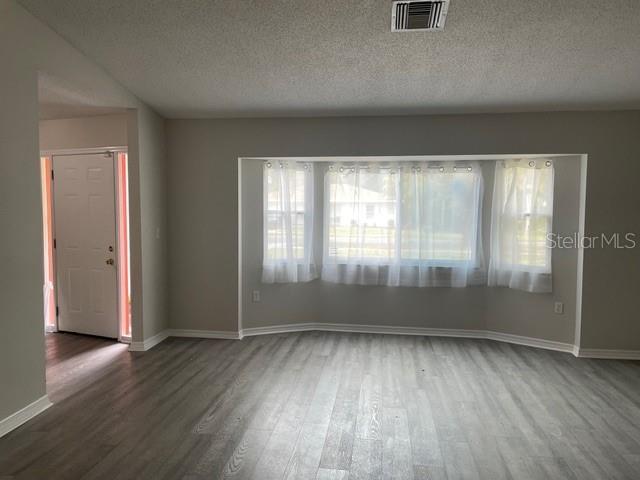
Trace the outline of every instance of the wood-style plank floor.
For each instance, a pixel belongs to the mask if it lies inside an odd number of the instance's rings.
[[[47,383],[53,407],[0,440],[0,479],[160,479],[183,480],[220,479],[488,479],[640,479],[640,362],[575,359],[571,355],[489,341],[343,333],[307,332],[230,340],[168,339],[147,353],[129,353],[124,346],[97,339],[68,334],[47,335]]]

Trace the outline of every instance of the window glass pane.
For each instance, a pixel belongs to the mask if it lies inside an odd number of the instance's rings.
[[[395,254],[396,228],[397,175],[388,169],[370,171],[366,169],[353,169],[347,168],[343,171],[331,171],[327,174],[328,182],[328,254],[342,258],[387,259],[393,258]]]
[[[266,257],[272,259],[280,259],[287,258],[287,249],[289,244],[287,240],[287,223],[287,215],[279,212],[268,212],[266,216],[267,226],[267,248]],[[304,257],[304,245],[305,225],[304,212],[297,212],[289,216],[291,224],[291,245],[293,257],[300,259]]]
[[[512,250],[518,252],[516,260],[518,265],[540,267],[544,267],[548,264],[549,250],[547,246],[547,234],[550,230],[550,217],[542,216],[532,216],[530,215],[517,218],[505,225],[507,229],[504,244],[504,250]],[[515,241],[518,245],[512,245],[510,241]]]
[[[299,168],[283,168],[277,165],[264,169],[266,209],[264,213],[265,226],[264,231],[265,238],[264,255],[265,261],[269,261],[289,259],[303,259],[305,255],[305,195],[307,170]]]
[[[502,226],[500,233],[501,247],[498,253],[505,264],[533,267],[550,270],[551,255],[547,243],[547,236],[552,227],[553,193],[553,168],[538,169],[523,167],[506,168],[503,175],[502,188],[503,209]]]
[[[447,261],[454,262],[474,260],[476,248],[479,194],[477,172],[436,172],[404,174],[402,178],[401,233],[401,255],[403,259],[412,259],[422,261]]]
[[[430,262],[445,266],[475,261],[479,210],[481,175],[479,170],[454,171],[451,167],[442,172],[438,169],[417,168],[407,164],[392,168],[378,167],[334,167],[327,174],[328,211],[327,234],[327,255],[335,258],[380,264],[401,262],[409,265]]]
[[[267,211],[281,211],[289,209],[295,211],[304,212],[305,208],[305,170],[293,170],[287,173],[282,172],[279,167],[274,166],[265,170],[265,174],[267,178],[266,186],[267,188]]]

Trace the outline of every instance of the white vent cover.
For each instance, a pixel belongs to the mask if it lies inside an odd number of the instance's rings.
[[[433,0],[429,1],[411,0],[405,0],[401,1],[394,1],[392,5],[392,14],[391,31],[424,31],[441,30],[444,28],[449,2],[449,0]]]

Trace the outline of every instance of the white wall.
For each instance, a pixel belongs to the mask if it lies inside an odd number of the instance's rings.
[[[167,121],[169,170],[170,284],[171,328],[233,331],[237,329],[238,236],[237,163],[239,157],[282,156],[453,155],[552,153],[589,155],[586,224],[587,233],[640,232],[640,217],[633,208],[640,203],[640,189],[636,187],[640,169],[640,111],[608,112],[424,116],[294,119],[176,120]],[[640,349],[640,323],[635,320],[640,307],[637,287],[640,283],[640,248],[632,250],[597,249],[584,251],[584,280],[581,339],[583,348],[622,349]],[[537,313],[523,310],[520,316],[526,324],[522,332],[535,332]],[[458,306],[460,293],[451,289],[447,301],[453,312]],[[354,311],[352,317],[366,323],[367,312]],[[300,315],[290,315],[284,308],[282,321],[291,321]],[[507,328],[501,323],[490,323],[491,328]],[[558,338],[570,337],[569,327]]]
[[[339,285],[316,280],[308,283],[283,285],[277,284],[268,285],[261,282],[262,248],[262,160],[243,160],[242,171],[243,265],[243,291],[242,329],[297,323],[310,322],[449,329],[488,330],[572,344],[574,340],[576,295],[577,251],[570,249],[556,250],[553,255],[554,289],[553,294],[534,294],[502,288],[479,286],[464,288],[411,288],[376,286]],[[579,214],[579,192],[580,156],[555,158],[555,177],[554,232],[564,233],[577,231]],[[481,160],[484,186],[482,226],[484,255],[488,265],[489,254],[490,214],[493,190],[494,160]],[[316,234],[314,238],[316,249],[316,264],[321,266],[322,232],[322,191],[326,164],[318,163],[316,167]],[[553,314],[554,301],[563,301],[566,307],[563,315]],[[261,290],[261,302],[252,303],[251,294],[252,290]]]
[[[0,57],[3,63],[0,78],[0,211],[0,296],[2,333],[0,340],[0,421],[15,412],[45,395],[45,380],[42,287],[43,283],[41,198],[39,170],[38,95],[38,75],[45,75],[58,81],[71,91],[82,92],[82,97],[93,105],[130,109],[127,114],[127,135],[129,139],[132,268],[134,322],[139,323],[138,340],[142,340],[143,302],[149,303],[155,330],[167,325],[166,309],[157,308],[167,300],[154,293],[166,263],[163,239],[158,240],[141,231],[143,217],[145,231],[164,226],[163,203],[166,197],[164,171],[164,121],[116,82],[105,72],[47,27],[29,14],[13,0],[0,0]],[[157,269],[146,265],[158,265]]]

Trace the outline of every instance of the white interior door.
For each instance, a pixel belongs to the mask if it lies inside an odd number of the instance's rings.
[[[54,182],[54,211],[56,255],[58,322],[58,330],[118,338],[116,245],[115,178],[113,155],[99,154],[53,156]]]

